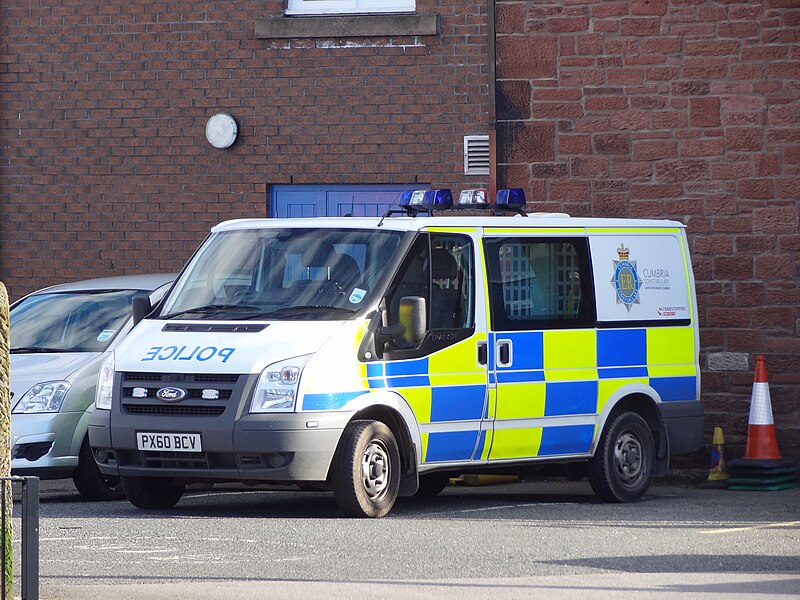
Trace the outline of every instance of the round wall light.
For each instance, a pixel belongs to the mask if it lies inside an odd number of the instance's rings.
[[[210,117],[207,122],[205,130],[206,137],[209,143],[216,148],[224,149],[230,147],[236,141],[238,133],[238,126],[234,117],[227,113],[217,113]]]

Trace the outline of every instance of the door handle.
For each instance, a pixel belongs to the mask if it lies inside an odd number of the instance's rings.
[[[488,362],[488,345],[486,341],[482,341],[477,343],[477,361],[478,365],[482,366],[486,366]]]
[[[512,362],[512,355],[511,340],[498,340],[496,345],[497,351],[497,362],[498,366],[505,367],[510,366]]]

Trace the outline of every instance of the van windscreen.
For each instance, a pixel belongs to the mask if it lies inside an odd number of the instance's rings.
[[[213,234],[197,252],[165,302],[160,314],[160,318],[234,320],[258,319],[317,320],[346,319],[367,305],[385,268],[399,245],[402,233],[387,231],[321,228],[289,228],[285,229],[255,229],[224,231]]]

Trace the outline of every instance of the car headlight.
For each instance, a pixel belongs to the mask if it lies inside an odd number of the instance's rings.
[[[306,355],[270,365],[262,371],[252,399],[250,413],[289,412],[294,411],[300,378],[302,370],[310,355]]]
[[[55,413],[60,411],[64,399],[70,388],[70,383],[66,381],[53,381],[40,383],[34,386],[24,394],[14,408],[12,413]]]
[[[98,409],[107,410],[111,409],[115,368],[114,354],[112,352],[103,363],[100,370],[96,389],[95,406]]]

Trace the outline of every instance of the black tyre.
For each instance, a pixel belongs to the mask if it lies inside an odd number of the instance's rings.
[[[450,473],[432,473],[419,476],[419,483],[417,492],[415,494],[416,497],[434,497],[444,490],[444,488],[448,485],[450,478]]]
[[[73,482],[81,496],[85,499],[93,501],[102,501],[119,500],[125,497],[119,477],[105,475],[100,472],[94,459],[87,437],[83,442],[79,454],[79,463],[73,474]]]
[[[181,498],[185,490],[186,485],[177,483],[168,479],[125,476],[121,478],[124,491],[128,499],[134,506],[144,509],[162,509],[174,507]]]
[[[595,493],[604,500],[610,502],[629,502],[637,500],[647,492],[652,480],[655,448],[652,433],[646,422],[638,414],[631,412],[623,412],[616,416],[605,428],[594,456],[588,463],[588,478]]]
[[[392,509],[397,497],[400,481],[400,455],[395,438],[391,431],[384,423],[377,421],[354,421],[345,428],[333,462],[332,471],[332,481],[335,500],[340,509],[346,514],[358,517],[383,517]]]

